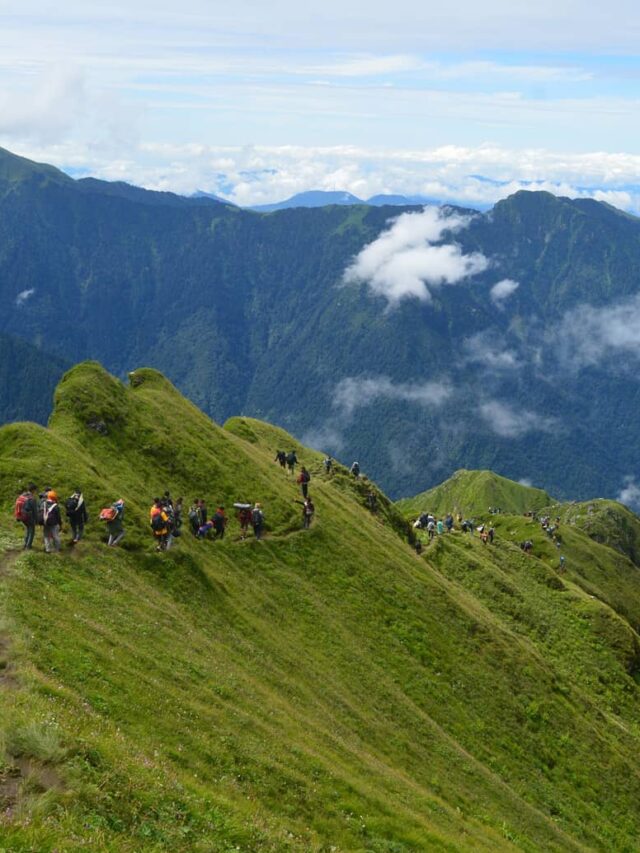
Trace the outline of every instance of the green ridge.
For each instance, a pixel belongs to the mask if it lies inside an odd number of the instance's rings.
[[[496,516],[497,540],[493,548],[457,532],[439,540],[419,558],[408,543],[407,523],[382,494],[377,517],[364,507],[369,483],[355,482],[341,466],[330,479],[321,472],[321,457],[265,423],[237,417],[221,429],[189,403],[156,370],[136,370],[127,388],[93,362],[67,372],[58,388],[50,427],[19,423],[0,429],[0,565],[2,569],[0,646],[5,664],[0,686],[0,728],[3,744],[0,791],[5,807],[0,846],[13,851],[372,851],[634,851],[640,831],[638,636],[640,593],[637,567],[627,554],[592,536],[576,506],[559,506],[568,568],[559,576],[555,546],[531,518]],[[87,540],[57,556],[18,552],[18,534],[9,520],[16,489],[29,478],[52,481],[62,495],[81,484],[94,520],[101,505],[125,497],[127,534],[122,549],[106,549],[97,521],[91,523]],[[155,554],[146,515],[153,492],[166,488],[190,498],[262,500],[268,521],[267,540],[241,542],[232,524],[223,543],[197,542],[186,534],[168,554]],[[310,470],[317,517],[309,532],[300,531],[297,489],[272,459],[278,446],[295,447]],[[526,557],[516,545],[525,534],[534,540],[534,556]],[[635,541],[639,521],[630,516],[624,542]]]
[[[415,516],[425,510],[442,516],[449,512],[460,513],[466,516],[487,512],[489,508],[500,508],[504,511],[517,514],[540,509],[552,503],[552,499],[545,491],[518,483],[486,470],[476,471],[458,470],[445,482],[414,497],[403,499],[396,502],[397,507],[408,517]]]

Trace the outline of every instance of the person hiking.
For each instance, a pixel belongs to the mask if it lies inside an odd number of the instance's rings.
[[[195,499],[189,510],[188,515],[189,522],[192,534],[196,536],[201,525],[201,521],[199,509],[199,499]]]
[[[304,501],[297,501],[295,502],[302,505],[302,523],[303,529],[309,529],[315,512],[315,507],[309,495]]]
[[[157,551],[166,551],[169,545],[169,518],[161,500],[158,496],[150,508],[150,523],[152,531],[157,543],[156,548]]]
[[[427,530],[429,541],[431,541],[434,539],[436,530],[436,525],[432,518],[427,525]]]
[[[35,484],[31,483],[23,490],[16,500],[14,513],[16,520],[22,523],[25,528],[25,534],[23,544],[23,550],[31,550],[35,534],[37,518],[37,488]]]
[[[324,469],[326,474],[329,475],[332,473],[333,467],[333,461],[332,457],[328,455],[324,458],[323,463]]]
[[[237,514],[237,518],[240,526],[241,534],[241,539],[245,541],[248,531],[248,529],[252,521],[252,513],[250,505],[240,506]]]
[[[422,541],[418,538],[417,538],[414,546],[416,554],[421,555],[423,550],[423,546]]]
[[[445,526],[448,532],[451,532],[452,528],[453,528],[454,522],[453,516],[452,516],[450,512],[446,517],[445,520]]]
[[[204,500],[200,499],[198,502],[198,506],[199,518],[200,526],[204,525],[207,521],[208,514],[206,504]]]
[[[495,535],[495,527],[491,526],[488,531],[488,538],[490,543],[493,544]]]
[[[84,532],[84,526],[88,519],[88,515],[83,495],[80,488],[76,488],[72,495],[65,501],[65,508],[66,514],[72,529],[72,540],[71,544],[76,544],[83,538]]]
[[[277,461],[282,469],[285,469],[287,464],[287,454],[283,451],[277,449],[274,461]]]
[[[107,545],[115,547],[120,543],[125,534],[124,523],[124,499],[121,498],[114,502],[111,508],[115,513],[114,517],[107,521],[107,531],[109,535]]]
[[[359,479],[360,475],[360,467],[358,462],[354,461],[351,467],[350,472],[353,476],[355,479]]]
[[[180,531],[183,521],[182,522],[183,506],[184,501],[183,497],[179,497],[174,505],[174,535],[176,535],[176,531]]]
[[[213,530],[214,525],[213,520],[209,520],[199,527],[196,536],[199,540],[200,539],[208,538],[210,531]]]
[[[60,535],[62,527],[62,522],[57,493],[53,490],[48,492],[43,509],[43,523],[44,545],[46,553],[59,552],[61,547]]]
[[[366,497],[366,503],[370,511],[375,515],[378,510],[378,506],[377,495],[370,489]]]
[[[305,466],[302,466],[300,473],[298,476],[297,481],[301,488],[301,491],[303,498],[306,498],[308,494],[308,483],[310,482],[311,476]]]
[[[288,469],[289,474],[293,477],[295,466],[298,461],[297,456],[294,450],[291,450],[286,457],[286,462]]]
[[[443,522],[440,518],[436,523],[436,527],[438,535],[442,535],[444,532],[444,524]]]
[[[227,522],[224,510],[224,506],[218,506],[212,519],[215,532],[215,539],[223,539]]]
[[[262,510],[262,505],[259,503],[255,503],[254,507],[251,513],[251,522],[256,540],[261,540],[264,523],[264,514]]]

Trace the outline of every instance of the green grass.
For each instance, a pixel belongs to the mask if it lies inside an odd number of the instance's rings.
[[[527,518],[497,516],[497,542],[491,548],[458,533],[441,538],[418,558],[408,541],[409,531],[401,513],[380,493],[377,516],[365,507],[368,482],[355,482],[341,466],[330,479],[322,473],[321,458],[269,424],[234,418],[222,430],[189,404],[156,371],[136,370],[131,387],[124,387],[94,363],[71,370],[59,387],[49,429],[19,424],[0,429],[0,495],[5,575],[0,593],[14,683],[0,688],[5,773],[22,758],[35,768],[0,832],[0,850],[212,851],[456,851],[637,849],[640,778],[635,761],[640,733],[634,625],[640,614],[640,589],[630,557],[566,520],[567,573],[557,576],[555,547]],[[127,534],[124,548],[106,550],[98,521],[91,521],[86,542],[57,556],[35,552],[15,558],[16,535],[9,519],[16,488],[27,479],[50,480],[63,496],[81,484],[94,520],[100,505],[125,497]],[[269,526],[265,542],[242,541],[233,521],[223,542],[197,542],[186,534],[169,554],[156,554],[146,515],[155,491],[216,501],[262,500]],[[278,447],[294,447],[309,470],[317,516],[310,531],[301,532],[297,487],[272,459]],[[526,533],[535,540],[534,557],[525,557],[515,543]],[[56,784],[41,783],[54,772]]]

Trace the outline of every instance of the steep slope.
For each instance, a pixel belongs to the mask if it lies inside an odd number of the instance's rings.
[[[560,580],[543,552],[528,559],[503,536],[493,549],[455,533],[418,557],[406,542],[406,529],[388,501],[375,516],[365,508],[363,489],[340,466],[332,479],[323,475],[319,457],[273,427],[240,417],[220,430],[153,370],[136,370],[128,388],[91,362],[71,370],[59,385],[50,426],[12,425],[0,429],[0,500],[6,520],[18,485],[29,478],[52,481],[63,495],[82,484],[92,516],[115,497],[125,497],[127,534],[122,549],[106,549],[95,520],[84,543],[59,555],[16,555],[16,534],[1,521],[4,676],[0,685],[0,719],[6,752],[0,788],[7,810],[0,832],[4,847],[17,850],[297,850],[376,851],[633,849],[639,832],[638,705],[636,633],[615,607],[585,591],[595,561],[606,576],[625,580],[630,619],[640,614],[637,568],[625,557],[572,525],[566,548],[569,572]],[[199,542],[186,535],[166,555],[154,552],[146,517],[150,496],[163,489],[225,501],[261,499],[270,525],[265,542],[241,541],[233,524],[222,542]],[[310,531],[300,531],[295,486],[273,461],[274,449],[297,446],[310,470],[317,517]]]
[[[486,514],[490,508],[498,509],[511,514],[520,514],[548,506],[553,502],[547,493],[542,490],[511,481],[490,471],[473,471],[459,470],[443,483],[414,497],[401,500],[395,504],[407,516],[416,516],[424,511],[429,511],[437,515],[442,516],[449,512],[471,516],[478,514]]]

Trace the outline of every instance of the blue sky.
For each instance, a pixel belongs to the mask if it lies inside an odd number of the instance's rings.
[[[274,201],[306,189],[341,189],[365,197],[380,192],[422,193],[472,204],[489,203],[521,186],[537,186],[568,194],[589,194],[634,211],[640,210],[640,6],[627,0],[605,3],[540,0],[536,3],[459,0],[458,4],[349,0],[302,4],[284,0],[151,2],[114,0],[96,7],[73,0],[65,3],[0,1],[0,146],[72,171],[182,192],[204,189],[246,204]]]

